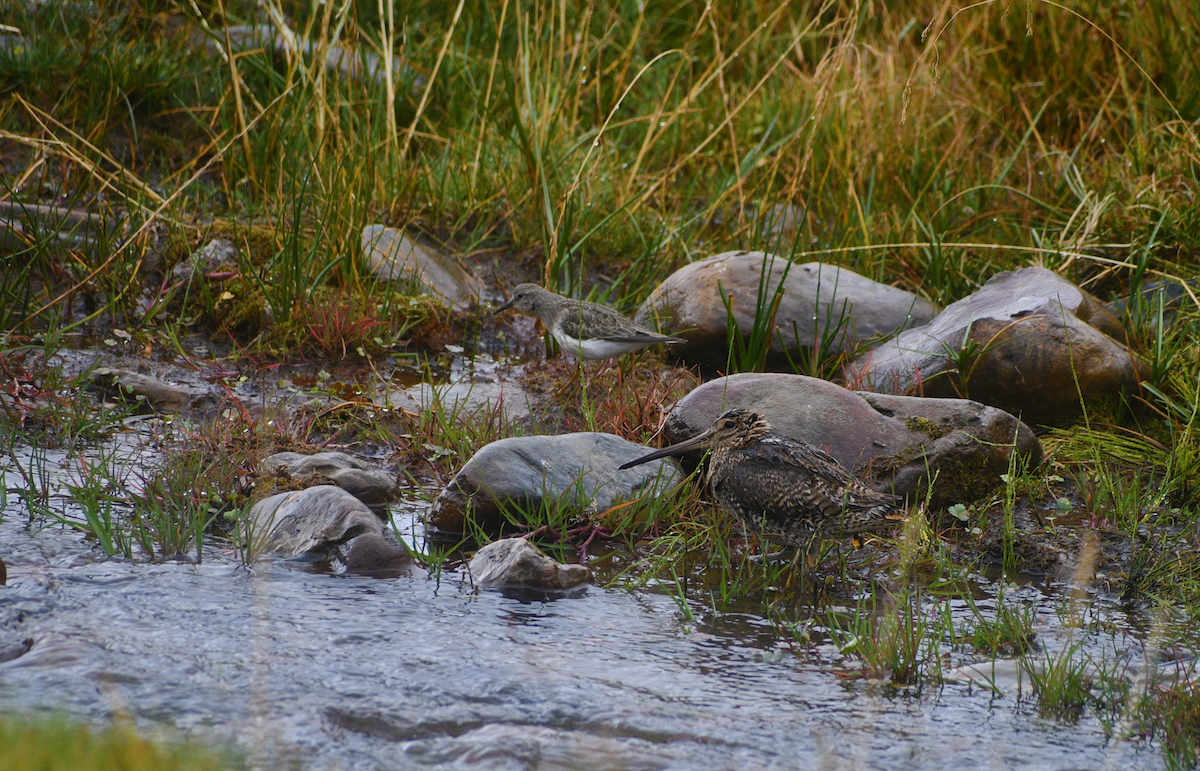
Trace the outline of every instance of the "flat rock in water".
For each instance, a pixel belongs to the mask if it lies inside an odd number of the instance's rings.
[[[1062,425],[1078,415],[1083,401],[1116,397],[1123,389],[1136,390],[1143,376],[1136,357],[1116,338],[1124,335],[1117,316],[1094,297],[1048,269],[1033,267],[995,275],[978,291],[947,307],[928,325],[906,331],[847,365],[845,372],[847,381],[866,390],[895,394],[917,394],[934,397],[965,397],[1006,410],[1032,425]]]
[[[169,383],[147,375],[125,370],[101,367],[95,370],[92,376],[93,382],[98,386],[111,390],[117,390],[126,398],[130,395],[142,397],[147,405],[161,412],[174,413],[186,412],[204,406],[216,406],[216,398],[214,392],[207,388],[194,388],[189,386]]]
[[[651,449],[611,434],[587,432],[551,436],[512,437],[492,442],[478,451],[439,494],[428,515],[429,524],[438,530],[451,533],[463,533],[468,519],[489,532],[499,532],[506,521],[503,510],[519,515],[519,511],[538,511],[546,507],[564,506],[579,512],[602,512],[622,501],[663,494],[684,479],[676,464],[668,458],[621,471],[618,466],[648,453]]]
[[[436,410],[459,421],[467,420],[478,423],[498,416],[506,423],[528,421],[531,414],[531,396],[519,384],[510,380],[503,382],[492,379],[479,379],[475,378],[444,384],[423,383],[409,387],[400,392],[412,402],[418,411]],[[404,403],[404,398],[388,394],[383,405],[395,407]]]
[[[364,228],[362,235],[362,249],[369,262],[372,275],[379,279],[388,281],[415,280],[431,292],[448,300],[453,306],[461,308],[478,299],[482,290],[482,284],[456,262],[414,242],[398,230],[381,225],[370,225]]]
[[[472,581],[478,587],[520,587],[550,590],[564,590],[574,588],[590,578],[590,571],[583,565],[564,565],[545,555],[526,540],[518,538],[496,540],[477,551],[468,566]]]
[[[708,381],[680,400],[669,410],[664,429],[664,438],[674,444],[706,431],[723,411],[744,407],[762,413],[781,434],[823,449],[874,488],[922,499],[930,477],[937,476],[930,503],[934,507],[975,500],[990,493],[1009,469],[1012,446],[1034,464],[1041,463],[1041,446],[1031,429],[1006,412],[968,400],[909,397],[854,392],[817,378],[775,373],[746,373]],[[694,464],[700,460],[698,453],[690,459]]]
[[[728,313],[722,297],[731,297],[733,313],[741,335],[749,337],[753,330],[760,287],[766,267],[765,289],[769,303],[782,279],[784,291],[776,316],[768,367],[788,367],[788,356],[795,360],[826,338],[832,350],[851,350],[864,340],[891,335],[904,328],[926,324],[936,314],[932,304],[912,293],[879,283],[846,269],[821,263],[792,264],[784,279],[787,259],[760,252],[737,251],[720,254],[680,268],[657,287],[636,312],[637,323],[685,338],[688,342],[671,347],[670,353],[693,363],[724,369],[728,362]]]
[[[312,554],[335,563],[344,571],[379,574],[405,570],[411,561],[408,551],[386,524],[361,501],[340,487],[329,485],[318,485],[298,491],[281,493],[257,502],[247,515],[256,533],[262,533],[265,539],[262,551],[288,557]]]
[[[364,461],[342,452],[331,451],[308,455],[292,452],[277,453],[264,459],[260,466],[269,473],[281,474],[300,481],[312,483],[330,483],[349,492],[361,501],[374,508],[394,499],[397,489],[396,481],[391,475],[372,467]]]

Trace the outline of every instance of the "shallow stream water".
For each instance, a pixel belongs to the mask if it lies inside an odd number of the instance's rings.
[[[105,558],[95,545],[73,530],[29,516],[19,496],[10,494],[0,522],[0,557],[8,565],[8,585],[0,588],[0,678],[0,712],[61,713],[98,723],[128,718],[146,732],[236,746],[252,767],[336,769],[419,768],[588,769],[962,769],[965,763],[982,768],[1075,769],[1150,769],[1164,767],[1159,747],[1148,741],[1112,738],[1100,716],[1087,709],[1074,721],[1041,717],[1033,700],[1003,681],[1000,695],[981,687],[950,683],[909,689],[845,676],[855,665],[817,624],[806,642],[757,612],[719,612],[691,597],[687,614],[665,588],[588,588],[560,597],[474,589],[453,571],[385,579],[331,575],[301,561],[278,561],[243,567],[230,549],[206,548],[202,564],[131,562]],[[1075,644],[1095,660],[1141,667],[1151,628],[1162,632],[1163,621],[1099,598],[1086,603],[1089,622],[1082,631],[1061,622],[1064,587],[1024,581],[1006,585],[1006,599],[1037,604],[1039,643],[1050,652]],[[19,482],[12,460],[38,467],[56,495],[63,489],[65,454],[16,448],[3,467],[10,487]],[[393,518],[410,539],[419,539],[419,502],[394,506]],[[121,450],[133,465],[153,462],[153,451],[139,442],[136,426]],[[992,609],[1001,583],[977,578],[978,607]],[[965,601],[948,601],[956,624],[973,618]]]

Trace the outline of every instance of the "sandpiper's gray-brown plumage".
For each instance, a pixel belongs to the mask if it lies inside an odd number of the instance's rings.
[[[664,456],[680,454],[694,448],[712,448],[707,477],[715,501],[736,516],[749,530],[778,537],[788,544],[805,549],[815,537],[838,537],[880,529],[900,519],[897,496],[871,489],[853,475],[833,457],[814,446],[777,434],[762,415],[746,409],[733,409],[722,414],[708,430],[699,435],[620,466],[624,469]]]
[[[685,342],[680,338],[662,335],[641,327],[619,312],[599,304],[567,298],[549,291],[535,284],[523,283],[514,288],[508,301],[495,310],[494,314],[510,308],[519,312],[538,317],[565,352],[580,359],[589,360],[612,358],[661,343],[670,344]]]

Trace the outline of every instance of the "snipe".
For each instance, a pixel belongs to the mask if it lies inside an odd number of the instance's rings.
[[[621,466],[622,470],[667,455],[677,455],[696,448],[711,448],[707,478],[715,501],[736,516],[751,531],[777,537],[791,545],[805,550],[815,538],[849,536],[880,529],[900,520],[899,497],[867,487],[829,454],[809,444],[779,435],[762,415],[746,409],[733,409],[722,414],[709,429],[695,437],[651,453]]]

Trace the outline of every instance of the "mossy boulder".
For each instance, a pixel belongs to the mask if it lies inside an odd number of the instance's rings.
[[[1008,413],[970,400],[910,397],[851,391],[829,382],[805,376],[770,373],[747,373],[716,379],[703,384],[672,406],[665,421],[664,438],[671,443],[686,440],[706,430],[721,412],[736,408],[750,408],[764,415],[781,434],[820,447],[876,489],[924,500],[931,479],[935,480],[930,500],[934,507],[982,498],[992,492],[1015,460],[1014,451],[1027,463],[1039,464],[1042,457],[1041,445],[1029,427]],[[693,465],[701,460],[697,454],[689,459]]]

